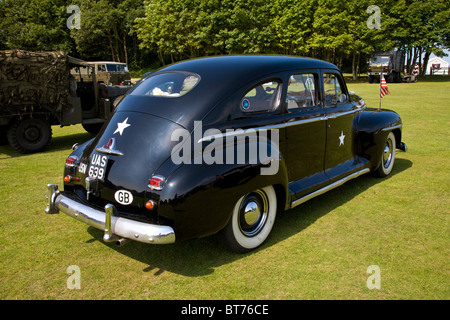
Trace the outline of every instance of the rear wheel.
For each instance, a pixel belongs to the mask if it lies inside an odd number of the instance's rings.
[[[51,126],[45,120],[38,118],[27,118],[18,120],[11,125],[7,133],[8,143],[19,152],[26,154],[38,152],[45,148],[50,142],[52,135]]]
[[[376,174],[380,177],[384,177],[390,174],[392,170],[394,165],[395,157],[396,143],[394,134],[391,131],[388,136],[384,147],[383,150],[380,164],[376,172]]]
[[[258,247],[266,240],[270,233],[274,224],[277,210],[277,199],[275,190],[272,186],[268,186],[245,195],[238,200],[234,208],[230,220],[227,225],[222,231],[222,239],[225,245],[231,250],[240,253],[244,253],[252,250]]]

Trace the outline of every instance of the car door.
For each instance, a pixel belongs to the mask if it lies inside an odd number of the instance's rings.
[[[361,110],[350,102],[347,89],[341,73],[335,70],[322,70],[322,80],[323,100],[324,110],[326,118],[326,145],[324,165],[324,169],[327,176],[333,181],[338,179],[354,171],[358,168],[358,161],[355,160],[355,151],[354,142],[355,136],[354,127],[355,115]]]
[[[326,122],[324,116],[324,111],[322,103],[320,99],[320,85],[319,81],[320,77],[319,71],[315,70],[303,70],[300,72],[294,72],[289,74],[285,106],[286,144],[286,153],[285,162],[287,167],[289,178],[289,186],[290,192],[296,199],[317,189],[327,183],[328,179],[324,173],[324,159],[326,140]]]

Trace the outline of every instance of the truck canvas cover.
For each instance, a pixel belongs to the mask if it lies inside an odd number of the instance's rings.
[[[19,115],[26,113],[35,113],[40,111],[61,112],[70,109],[69,98],[69,61],[70,57],[59,51],[55,52],[32,52],[21,50],[7,50],[5,51],[0,51],[0,114],[4,116]]]

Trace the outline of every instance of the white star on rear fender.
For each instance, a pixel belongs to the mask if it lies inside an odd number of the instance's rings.
[[[344,145],[345,134],[344,136],[343,131],[341,131],[341,136],[340,134],[339,139],[340,141],[339,146]]]
[[[117,133],[118,132],[119,132],[121,136],[125,128],[130,127],[128,126],[132,126],[131,125],[127,123],[128,118],[127,118],[121,123],[117,123],[117,128],[113,134]]]

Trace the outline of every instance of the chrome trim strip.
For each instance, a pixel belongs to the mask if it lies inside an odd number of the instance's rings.
[[[327,116],[327,119],[333,119],[338,118],[338,117],[347,115],[351,114],[356,113],[363,110],[364,109],[359,108],[358,109],[354,109],[349,111],[338,113],[334,113],[333,115]]]
[[[312,123],[314,122],[327,120],[328,118],[325,116],[321,116],[319,117],[308,119],[299,120],[290,122],[286,122],[284,126],[284,127],[288,127],[300,124]]]
[[[95,148],[96,151],[103,154],[107,154],[121,156],[123,155],[123,153],[117,150],[112,149],[108,149],[101,147],[99,148]]]
[[[245,129],[238,129],[220,134],[208,136],[199,139],[198,143],[209,141],[213,139],[228,137],[233,136],[246,135],[250,132],[266,131],[275,129],[279,129],[288,127],[300,124],[304,124],[309,123],[325,120],[327,120],[327,118],[323,116],[319,117],[308,119],[304,119],[285,123],[274,125],[270,125],[253,128]]]
[[[402,126],[402,124],[400,124],[393,126],[384,128],[380,131],[389,131],[399,128],[403,127]]]
[[[348,111],[331,115],[332,116],[322,116],[308,119],[304,119],[275,125],[270,125],[253,128],[245,129],[238,129],[220,134],[208,136],[202,138],[198,140],[198,143],[207,142],[211,141],[213,139],[230,137],[231,136],[247,135],[250,132],[266,131],[276,129],[280,129],[301,124],[311,123],[319,121],[322,121],[330,119],[334,119],[338,117],[354,113],[360,112],[364,110],[364,108],[359,108]]]
[[[170,226],[156,225],[137,221],[115,216],[113,214],[114,206],[110,204],[105,207],[105,212],[97,210],[73,200],[64,195],[59,192],[57,186],[51,184],[47,184],[48,193],[51,194],[49,198],[49,208],[54,210],[45,210],[55,213],[61,211],[77,220],[96,228],[105,231],[106,241],[113,241],[117,236],[145,243],[158,244],[167,244],[175,242],[175,232]]]
[[[359,176],[369,172],[371,170],[367,168],[366,168],[351,174],[329,185],[322,188],[303,197],[292,202],[291,204],[291,208],[293,208],[315,197],[323,194],[330,190],[342,185],[343,184],[348,181],[355,178],[359,177]]]

